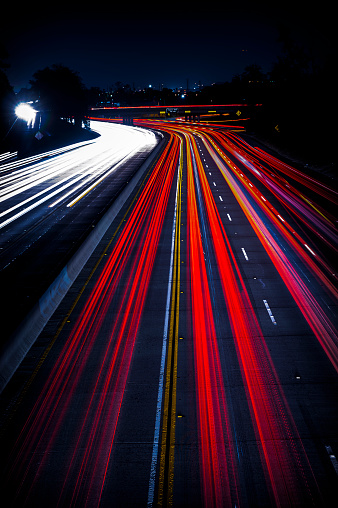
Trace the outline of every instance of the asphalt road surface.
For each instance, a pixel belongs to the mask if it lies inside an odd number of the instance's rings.
[[[338,367],[337,310],[337,241],[336,218],[337,193],[331,186],[284,163],[262,149],[247,144],[239,133],[214,125],[138,121],[143,127],[161,130],[165,136],[162,148],[153,159],[84,267],[2,393],[2,495],[6,506],[151,507],[325,507],[337,505],[338,445],[337,373]]]
[[[5,350],[19,324],[36,303],[97,225],[102,217],[124,189],[158,142],[153,132],[129,127],[98,122],[92,122],[92,129],[101,134],[98,138],[72,145],[35,156],[0,165],[0,286],[6,289],[0,311],[2,326],[0,349]]]

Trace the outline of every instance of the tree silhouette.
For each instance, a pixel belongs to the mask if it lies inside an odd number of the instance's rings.
[[[75,123],[81,122],[87,111],[87,98],[86,91],[81,79],[77,73],[62,65],[54,65],[51,67],[46,67],[45,69],[36,71],[30,83],[33,91],[40,101],[40,109],[44,112],[48,112],[55,118],[59,118],[74,119]]]
[[[252,64],[250,65],[245,67],[244,71],[241,75],[241,80],[247,83],[261,83],[265,81],[267,79],[265,74],[263,72],[261,66],[260,66],[256,64]]]
[[[7,51],[4,46],[0,43],[0,142],[2,142],[5,136],[14,120],[14,107],[12,107],[14,102],[14,94],[13,89],[9,82],[9,81],[5,72],[10,66],[5,61],[8,57]]]

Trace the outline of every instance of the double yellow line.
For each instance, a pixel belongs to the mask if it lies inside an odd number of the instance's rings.
[[[181,153],[179,169],[177,195],[177,210],[173,267],[173,274],[170,309],[170,315],[166,372],[166,377],[164,399],[161,444],[159,474],[158,499],[157,507],[172,507],[173,493],[174,465],[175,430],[176,424],[176,399],[177,377],[178,338],[179,324],[179,306],[180,284],[180,268],[181,216],[181,195],[183,158]]]

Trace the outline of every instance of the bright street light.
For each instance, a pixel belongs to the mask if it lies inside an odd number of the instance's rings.
[[[31,106],[27,103],[21,103],[16,107],[15,112],[16,116],[21,119],[25,120],[27,123],[27,127],[29,127],[33,125],[37,111]]]

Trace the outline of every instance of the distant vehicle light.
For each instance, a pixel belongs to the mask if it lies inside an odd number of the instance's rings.
[[[15,108],[15,113],[17,117],[26,121],[28,126],[32,125],[34,122],[37,111],[31,106],[27,103],[21,103]]]

